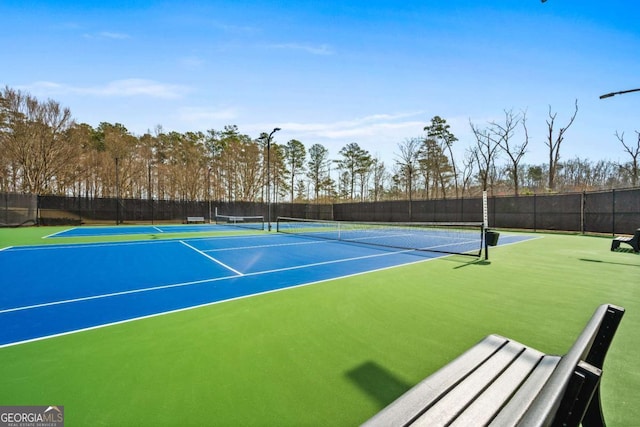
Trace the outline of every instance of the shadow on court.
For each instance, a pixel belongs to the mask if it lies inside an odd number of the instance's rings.
[[[381,410],[413,386],[398,378],[386,369],[375,362],[371,361],[367,361],[346,373],[346,377],[350,380],[369,396],[376,401]]]
[[[475,259],[473,260],[469,260],[464,262],[460,261],[461,264],[452,268],[457,269],[462,268],[470,266],[486,266],[491,265],[491,261],[490,260],[480,259]]]
[[[580,258],[580,261],[582,261],[594,263],[599,263],[617,265],[629,266],[636,267],[640,267],[640,264],[634,263],[630,263],[614,262],[591,259]],[[631,253],[633,253],[632,250]]]

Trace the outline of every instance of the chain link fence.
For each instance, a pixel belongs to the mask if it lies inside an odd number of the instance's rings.
[[[48,225],[66,225],[122,223],[181,223],[189,216],[202,216],[208,221],[213,221],[216,212],[226,215],[245,216],[261,215],[274,221],[279,216],[316,219],[368,222],[465,222],[482,221],[482,198],[375,202],[330,204],[278,203],[271,204],[247,202],[192,201],[68,197],[46,195],[40,196],[6,193],[0,193],[0,226],[14,226],[35,224]],[[632,234],[640,225],[640,188],[630,189],[550,195],[502,196],[488,198],[489,227],[533,230],[551,230],[590,233]]]
[[[492,197],[488,199],[489,226],[495,228],[506,228],[532,230],[551,230],[593,233],[631,234],[640,226],[640,189],[617,190],[549,195],[505,196]],[[334,219],[348,221],[366,221],[399,222],[411,221],[426,222],[438,221],[449,222],[470,222],[483,220],[481,198],[451,199],[410,201],[394,201],[370,203],[343,203],[334,205]]]
[[[4,193],[0,193],[0,227],[12,227],[24,225],[33,225],[37,223],[37,196],[26,194]]]

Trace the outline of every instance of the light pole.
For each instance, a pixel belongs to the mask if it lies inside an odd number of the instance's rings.
[[[282,129],[276,127],[267,137],[267,200],[268,216],[267,214],[268,220],[268,231],[271,232],[271,197],[270,190],[271,192],[270,173],[270,149],[272,137],[274,133]]]
[[[206,198],[207,196],[208,208],[209,222],[211,225],[212,221],[212,213],[211,204],[210,187],[211,171],[212,169],[210,165],[207,170],[207,193]]]
[[[632,92],[636,92],[640,91],[640,87],[636,89],[627,90],[621,91],[608,93],[600,96],[599,98],[602,99],[612,97],[616,95],[624,94]]]
[[[119,192],[119,167],[118,169],[119,158],[115,156],[115,174],[116,196],[116,225],[120,225],[120,219]]]
[[[153,226],[154,222],[154,212],[152,190],[152,185],[151,170],[152,162],[148,162],[148,199],[151,212],[151,223]]]

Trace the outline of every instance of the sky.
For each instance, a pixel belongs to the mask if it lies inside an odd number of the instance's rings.
[[[221,130],[227,125],[237,125],[240,132],[254,138],[279,126],[273,141],[283,144],[295,138],[308,147],[319,142],[337,159],[341,148],[353,141],[389,165],[399,158],[399,144],[411,138],[425,138],[424,128],[436,114],[445,119],[458,139],[453,145],[457,163],[475,142],[470,123],[482,129],[504,120],[505,111],[526,112],[529,144],[523,163],[539,165],[548,161],[547,139],[549,114],[556,114],[556,130],[567,125],[577,100],[579,111],[560,148],[561,159],[629,161],[615,133],[624,134],[625,142],[635,145],[640,129],[640,92],[599,99],[603,93],[640,88],[640,3],[635,0],[527,0],[363,1],[309,0],[147,1],[138,0],[60,1],[1,0],[0,5],[0,85],[28,92],[41,100],[52,99],[69,108],[76,121],[96,127],[100,122],[121,123],[135,136],[161,129],[176,132]],[[521,128],[512,141],[524,140]]]

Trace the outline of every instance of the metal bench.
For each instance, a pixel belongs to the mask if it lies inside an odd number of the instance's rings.
[[[460,356],[418,384],[362,425],[365,426],[476,426],[483,425],[504,426],[545,426],[549,425],[584,426],[605,426],[601,408],[599,387],[605,355],[624,312],[623,308],[611,305],[601,305],[596,311],[567,354],[563,356],[548,355],[512,340],[496,335],[490,335]]]
[[[204,217],[200,216],[189,216],[187,217],[186,218],[186,223],[205,223],[205,221]]]
[[[640,252],[640,227],[635,232],[633,237],[624,237],[620,236],[613,238],[611,246],[611,251],[618,249],[621,243],[625,243],[630,245],[633,249],[634,252]]]

